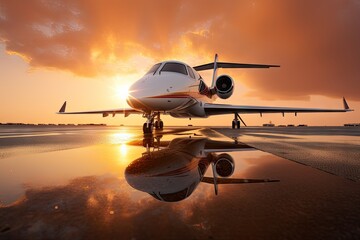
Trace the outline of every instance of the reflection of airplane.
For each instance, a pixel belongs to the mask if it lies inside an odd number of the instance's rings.
[[[344,112],[351,111],[345,99],[343,98],[344,109],[336,109],[302,108],[280,107],[244,106],[238,105],[216,104],[210,103],[217,97],[224,99],[230,98],[234,90],[234,81],[230,76],[226,75],[217,76],[217,68],[261,68],[280,67],[276,65],[249,64],[217,62],[217,56],[216,54],[214,62],[194,67],[193,68],[184,63],[176,61],[167,61],[155,64],[142,78],[137,81],[130,87],[127,99],[128,104],[133,108],[129,109],[115,109],[95,111],[75,112],[65,112],[66,102],[62,106],[58,113],[63,114],[101,114],[105,117],[111,114],[114,115],[122,113],[126,116],[135,113],[141,114],[148,119],[143,126],[144,133],[152,133],[153,128],[159,129],[163,129],[163,122],[160,118],[160,114],[169,114],[174,117],[183,118],[189,118],[196,117],[205,118],[212,115],[230,114],[234,114],[234,119],[232,122],[232,128],[240,128],[240,121],[246,125],[239,115],[240,114],[258,113],[261,115],[265,113],[291,113],[318,112]],[[213,69],[212,83],[210,87],[207,86],[198,71],[208,70]]]
[[[178,138],[171,141],[167,148],[155,151],[147,151],[142,157],[135,160],[125,169],[125,177],[128,183],[134,188],[147,193],[159,200],[169,202],[179,201],[189,197],[200,182],[202,182],[214,184],[216,195],[218,191],[218,184],[262,183],[267,182],[275,182],[279,180],[257,179],[240,179],[228,178],[233,174],[235,166],[233,158],[228,154],[224,152],[252,150],[254,149],[244,144],[238,144],[230,142],[213,141],[205,138]],[[212,172],[214,177],[203,177],[210,164],[212,165]],[[148,143],[144,140],[144,145],[148,146]],[[155,143],[151,139],[149,144]],[[218,154],[215,152],[222,152],[224,153]]]

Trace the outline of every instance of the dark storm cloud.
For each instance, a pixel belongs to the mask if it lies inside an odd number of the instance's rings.
[[[268,99],[303,99],[311,95],[323,95],[333,97],[340,97],[344,95],[353,100],[360,100],[360,70],[358,66],[360,62],[360,5],[358,1],[344,0],[320,1],[286,1],[282,0],[268,1],[224,1],[220,4],[214,1],[112,1],[108,0],[103,2],[79,0],[73,1],[8,1],[2,0],[0,6],[0,37],[4,42],[8,51],[19,54],[28,60],[32,67],[47,67],[68,70],[80,75],[93,76],[109,72],[109,62],[125,62],[134,55],[138,54],[154,59],[177,58],[175,49],[185,42],[189,46],[185,49],[201,56],[210,56],[217,52],[223,61],[233,61],[280,64],[280,69],[246,71],[247,79],[240,79],[236,77],[238,69],[233,76],[254,90],[248,94]]]

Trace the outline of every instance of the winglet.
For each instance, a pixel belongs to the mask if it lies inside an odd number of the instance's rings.
[[[343,97],[343,102],[344,108],[345,110],[349,110],[350,109],[349,106],[346,101],[345,97]]]
[[[59,111],[59,113],[64,113],[66,108],[66,101],[65,101]]]

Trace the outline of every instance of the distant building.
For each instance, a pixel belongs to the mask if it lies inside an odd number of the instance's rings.
[[[360,123],[348,123],[346,124],[343,125],[348,127],[351,126],[360,126]]]
[[[271,121],[268,123],[263,124],[263,127],[274,127],[275,126]]]

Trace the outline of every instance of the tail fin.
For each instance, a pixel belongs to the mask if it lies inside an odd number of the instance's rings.
[[[213,74],[211,87],[212,89],[215,85],[215,83],[217,76],[217,71],[218,67],[217,63],[218,59],[218,54],[215,54],[214,62],[213,65],[214,63]]]

